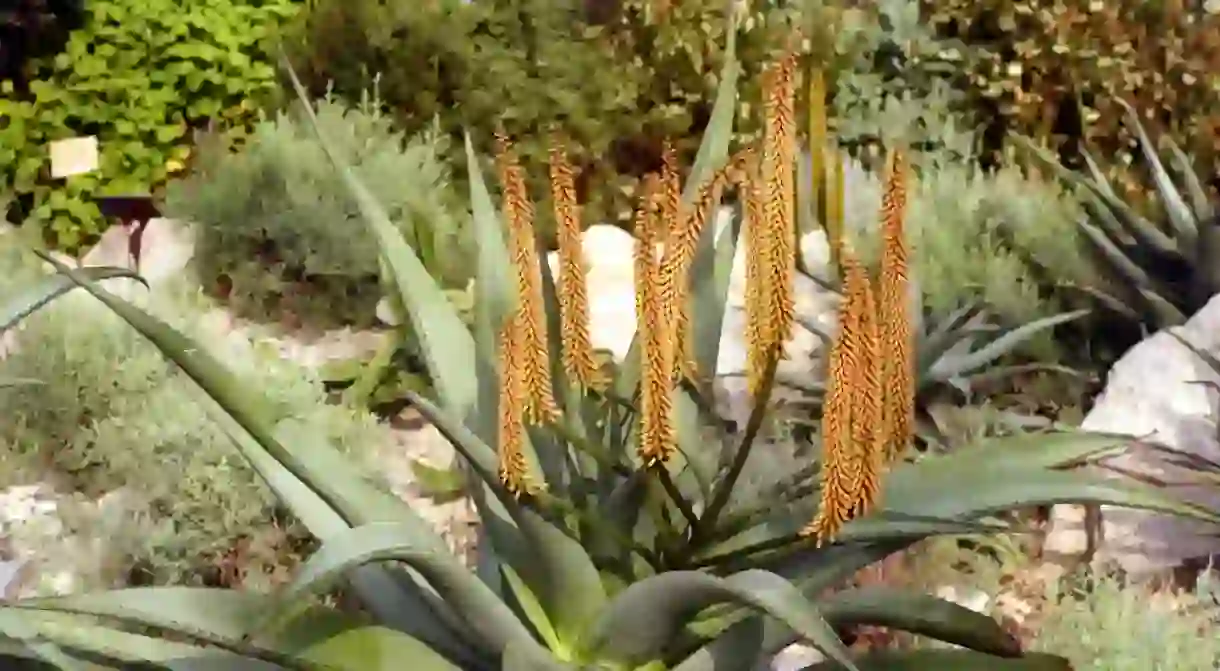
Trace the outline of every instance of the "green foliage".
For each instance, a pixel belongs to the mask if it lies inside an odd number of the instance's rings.
[[[587,205],[586,224],[620,221],[627,215],[638,177],[660,166],[661,138],[674,137],[682,154],[693,154],[708,118],[708,101],[724,58],[722,47],[725,25],[724,0],[671,1],[663,17],[644,7],[654,3],[634,0],[598,4],[573,0],[513,0],[506,2],[441,2],[385,3],[372,0],[319,0],[302,21],[289,50],[293,65],[311,91],[318,94],[333,82],[336,92],[354,100],[378,74],[382,96],[409,133],[419,132],[438,117],[443,131],[456,140],[455,165],[465,165],[460,146],[463,130],[469,127],[481,155],[490,154],[492,134],[501,125],[513,138],[524,163],[534,169],[546,165],[547,131],[555,125],[572,138],[573,160],[585,173],[578,187]],[[789,9],[768,9],[756,17],[741,37],[743,80],[750,82],[788,36]],[[758,128],[758,118],[743,123],[741,140]],[[757,102],[756,89],[743,93],[743,101]],[[540,181],[533,182],[535,196],[548,193]],[[548,221],[542,223],[543,236],[550,235]],[[545,171],[530,169],[535,179]]]
[[[256,124],[242,149],[230,153],[223,139],[215,138],[200,144],[189,175],[166,188],[165,215],[197,224],[196,264],[206,284],[221,283],[231,306],[255,317],[292,315],[311,325],[370,325],[381,293],[376,242],[359,220],[359,212],[298,108]],[[392,119],[382,114],[377,96],[366,96],[355,110],[328,96],[316,103],[316,114],[327,137],[388,211],[397,228],[420,254],[431,273],[447,286],[463,288],[469,271],[462,266],[460,244],[468,216],[449,191],[450,173],[443,156],[448,140],[433,128],[409,139],[394,128]]]
[[[1067,657],[1076,671],[1135,671],[1141,669],[1157,669],[1167,671],[1190,671],[1214,668],[1220,663],[1220,645],[1211,634],[1215,626],[1215,604],[1195,593],[1158,592],[1146,585],[1132,584],[1115,577],[1100,575],[1085,581],[1082,588],[1073,589],[1060,583],[1049,584],[1045,598],[1049,603],[1033,647]],[[1207,592],[1207,578],[1203,577],[1200,592]]]
[[[261,100],[277,88],[269,38],[277,25],[297,11],[294,0],[259,1],[161,0],[134,3],[117,0],[93,0],[88,3],[85,27],[73,32],[61,54],[29,64],[29,94],[19,95],[12,82],[4,82],[0,111],[0,170],[20,200],[7,216],[13,222],[25,221],[43,231],[47,243],[72,253],[93,242],[106,226],[90,197],[153,192],[187,161],[191,150],[191,131],[212,124],[224,130],[239,131],[254,119]],[[46,168],[49,142],[81,135],[97,135],[100,153],[98,172],[51,181]]]
[[[134,560],[156,571],[150,578],[158,582],[197,579],[216,555],[232,547],[237,538],[279,533],[272,524],[274,501],[246,464],[237,458],[229,439],[210,418],[209,401],[142,338],[88,296],[76,291],[25,321],[16,339],[15,351],[0,362],[0,377],[37,379],[41,385],[0,388],[0,403],[10,418],[0,425],[0,446],[35,459],[72,490],[94,498],[123,487],[141,500],[133,518],[147,517],[152,529],[132,551]],[[156,289],[145,302],[147,308],[198,338],[253,383],[265,387],[285,435],[324,435],[359,461],[389,439],[367,414],[329,403],[319,381],[272,350],[236,333],[227,333],[204,299],[177,286]],[[27,287],[33,271],[9,242],[3,295],[9,300]]]
[[[1114,0],[1100,4],[1086,0],[920,0],[928,25],[942,38],[955,44],[963,76],[957,80],[971,107],[985,116],[991,149],[999,149],[1016,135],[1033,137],[1059,151],[1060,158],[1080,168],[1080,150],[1087,146],[1114,160],[1112,173],[1123,196],[1150,203],[1150,193],[1138,186],[1138,175],[1148,166],[1140,166],[1133,130],[1124,124],[1120,100],[1138,106],[1153,132],[1173,134],[1198,162],[1198,167],[1214,187],[1220,153],[1215,93],[1220,83],[1220,41],[1214,39],[1220,29],[1220,14],[1193,3]]]
[[[484,532],[478,572],[470,572],[451,556],[410,507],[367,480],[320,436],[277,436],[275,408],[256,383],[231,371],[193,339],[60,264],[57,268],[153,343],[218,405],[216,419],[267,484],[323,544],[291,583],[273,595],[215,590],[131,590],[14,604],[0,610],[0,631],[31,646],[26,652],[61,664],[83,654],[111,669],[129,663],[274,661],[279,669],[322,664],[335,669],[390,668],[406,655],[420,668],[443,671],[572,671],[579,668],[693,671],[747,671],[796,639],[808,640],[846,670],[927,668],[1061,670],[1065,660],[1049,655],[1025,655],[993,619],[928,595],[878,588],[826,592],[859,570],[928,536],[997,529],[987,519],[1002,511],[1052,502],[1101,501],[1214,519],[1208,514],[1136,486],[1069,466],[1113,445],[1114,436],[1064,433],[1012,437],[890,469],[881,507],[849,523],[831,546],[815,547],[794,532],[809,518],[818,486],[817,465],[772,481],[766,495],[741,500],[740,483],[769,407],[766,384],[741,440],[707,446],[698,389],[677,392],[681,456],[650,468],[636,461],[631,437],[640,372],[636,356],[615,368],[611,393],[582,393],[555,376],[564,411],[559,420],[530,432],[535,478],[547,487],[521,499],[507,492],[497,474],[496,436],[501,387],[495,367],[495,344],[514,297],[500,221],[467,141],[477,273],[474,326],[469,327],[373,195],[336,151],[327,152],[353,194],[386,262],[387,281],[410,323],[434,384],[434,395],[411,400],[461,454]],[[701,246],[691,280],[697,367],[711,369],[720,328],[735,237],[726,235],[721,243]],[[905,653],[889,659],[851,658],[834,629],[850,625],[884,625],[964,646],[959,650]],[[727,158],[736,104],[732,32],[711,122],[688,181],[694,183]],[[310,599],[342,582],[369,619],[315,605]],[[88,618],[105,613],[156,631],[136,634],[96,624]]]
[[[965,147],[954,143],[962,138],[943,135],[947,119],[957,119],[970,129],[977,118],[966,105],[966,98],[951,85],[957,70],[952,45],[937,38],[921,18],[918,3],[913,0],[877,0],[843,9],[833,39],[836,56],[831,60],[833,88],[833,128],[840,143],[868,166],[883,147],[898,142],[918,150],[932,152],[944,151],[957,160],[972,158],[973,136]]]

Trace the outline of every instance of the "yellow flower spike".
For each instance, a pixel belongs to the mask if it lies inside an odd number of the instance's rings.
[[[852,269],[852,276],[846,290],[853,293],[852,299],[856,322],[855,327],[856,347],[859,357],[854,369],[847,372],[851,412],[850,419],[850,438],[855,447],[848,452],[856,462],[848,471],[860,474],[858,495],[850,515],[856,517],[869,511],[879,498],[881,473],[888,435],[883,424],[886,401],[893,396],[882,384],[886,353],[882,348],[880,333],[881,325],[872,284],[857,262]]]
[[[498,474],[501,481],[514,496],[531,493],[535,488],[529,481],[528,470],[524,454],[525,430],[523,419],[528,392],[526,386],[525,355],[521,330],[522,320],[515,315],[508,318],[502,328],[499,349],[500,398],[498,412]]]
[[[554,397],[549,364],[549,352],[543,301],[540,260],[533,228],[534,208],[528,194],[524,170],[520,165],[508,139],[503,133],[496,133],[496,161],[503,192],[503,207],[508,227],[509,248],[516,268],[518,297],[517,316],[519,323],[525,382],[527,391],[524,412],[526,422],[539,424],[557,417],[560,411]]]
[[[569,378],[587,389],[600,388],[606,381],[593,355],[590,333],[589,301],[581,238],[582,230],[579,207],[576,196],[575,173],[569,160],[565,140],[553,136],[549,150],[550,185],[558,238],[559,273],[558,292],[562,330],[562,361],[564,369]]]
[[[843,260],[845,276],[844,299],[839,308],[839,331],[829,353],[828,392],[823,411],[821,437],[822,443],[821,494],[819,508],[814,519],[801,534],[814,537],[820,545],[830,541],[861,506],[866,487],[867,446],[857,441],[854,430],[864,418],[856,418],[858,393],[853,385],[861,382],[863,368],[870,363],[864,358],[868,355],[866,314],[869,307],[869,281],[866,270],[856,259],[845,253]]]
[[[676,449],[676,442],[671,394],[673,383],[675,341],[673,332],[672,313],[663,302],[667,281],[656,253],[656,244],[661,232],[656,216],[646,216],[645,221],[650,224],[637,229],[636,266],[639,276],[636,281],[639,288],[638,304],[640,308],[638,327],[642,344],[641,360],[639,456],[647,468],[668,461]],[[645,191],[642,207],[656,212],[663,207],[664,185],[658,179],[655,183],[659,190]]]
[[[745,166],[738,174],[738,188],[744,203],[743,237],[745,265],[746,359],[747,388],[750,394],[755,395],[759,392],[776,340],[771,310],[770,292],[773,287],[770,272],[771,251],[767,244],[767,225],[764,194],[758,157],[754,152],[746,150],[741,159]]]
[[[660,174],[649,173],[642,180],[639,195],[639,205],[633,216],[632,231],[636,239],[634,249],[634,282],[635,314],[638,323],[642,324],[645,313],[642,301],[645,294],[644,285],[648,275],[648,265],[650,257],[644,253],[649,250],[642,242],[646,236],[646,232],[654,230],[658,224],[655,206],[657,195],[661,188]]]
[[[772,324],[769,329],[776,345],[781,345],[788,340],[795,322],[796,223],[795,218],[795,166],[797,158],[797,143],[795,117],[795,87],[794,76],[797,63],[797,52],[791,52],[768,70],[764,80],[764,150],[762,171],[766,190],[766,243],[769,253],[770,290],[766,292],[770,302]]]
[[[673,293],[663,297],[663,303],[673,311],[673,328],[676,335],[675,364],[675,376],[695,381],[698,374],[694,351],[690,312],[690,274],[699,240],[708,221],[715,216],[715,210],[729,178],[731,164],[720,168],[701,184],[695,202],[687,207],[681,207],[680,187],[676,178],[667,184],[665,197],[667,209],[678,210],[675,225],[666,228],[670,231],[662,262],[662,273],[667,277],[666,286]],[[677,176],[677,159],[671,145],[667,145],[665,155],[666,173]]]
[[[886,460],[891,461],[903,455],[914,434],[915,408],[915,341],[909,279],[909,251],[905,231],[905,217],[909,171],[902,153],[896,150],[890,152],[880,215],[882,235],[881,271],[878,308],[882,326],[881,339],[886,353],[883,380],[887,390],[884,419],[887,432]]]

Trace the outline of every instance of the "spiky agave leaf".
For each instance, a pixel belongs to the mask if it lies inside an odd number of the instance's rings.
[[[1119,99],[1128,125],[1136,135],[1145,163],[1149,166],[1154,188],[1165,211],[1168,231],[1141,215],[1118,195],[1094,157],[1085,151],[1087,177],[1068,170],[1049,152],[1025,137],[1018,140],[1036,159],[1049,166],[1066,182],[1082,191],[1087,217],[1078,222],[1085,239],[1091,243],[1099,261],[1106,266],[1126,295],[1125,300],[1112,298],[1098,287],[1087,288],[1092,295],[1102,294],[1101,304],[1120,316],[1131,317],[1127,304],[1137,305],[1136,317],[1154,329],[1180,324],[1220,290],[1220,272],[1214,259],[1220,255],[1220,222],[1215,218],[1214,209],[1188,157],[1169,139],[1170,157],[1183,186],[1177,185],[1131,104]]]

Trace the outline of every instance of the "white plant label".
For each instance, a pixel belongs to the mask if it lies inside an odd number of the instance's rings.
[[[49,148],[52,178],[61,179],[69,176],[87,173],[97,170],[99,162],[98,142],[96,136],[86,136],[51,142]]]

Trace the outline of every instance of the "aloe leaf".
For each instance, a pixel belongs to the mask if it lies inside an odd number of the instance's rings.
[[[666,646],[704,609],[719,604],[735,604],[749,607],[760,613],[779,620],[827,655],[854,671],[845,647],[811,602],[791,583],[776,574],[764,571],[746,571],[724,578],[697,571],[670,571],[634,583],[619,593],[589,630],[583,644],[588,659],[619,662],[638,665],[658,657]]]
[[[547,647],[552,650],[560,649],[563,644],[554,628],[553,624],[538,599],[512,567],[507,564],[502,564],[501,569],[505,583],[510,589],[508,596],[516,601],[508,604],[533,626],[535,631]]]
[[[1157,319],[1156,326],[1161,328],[1184,325],[1188,319],[1186,315],[1172,303],[1156,291],[1140,287],[1138,294],[1147,304]]]
[[[730,8],[727,16],[726,41],[716,94],[708,123],[694,161],[689,177],[682,194],[683,205],[689,205],[695,202],[702,184],[718,166],[724,163],[728,156],[729,144],[732,138],[738,96],[737,83],[742,71],[737,56],[737,38],[736,11]]]
[[[1149,137],[1134,108],[1123,99],[1115,100],[1124,109],[1127,122],[1136,132],[1147,163],[1151,169],[1154,182],[1163,204],[1168,212],[1171,225],[1182,240],[1180,247],[1192,248],[1197,238],[1198,224],[1161,160],[1157,149]]]
[[[1053,373],[1079,379],[1088,379],[1085,374],[1069,367],[1057,364],[1041,363],[1028,363],[993,367],[984,372],[971,374],[966,377],[966,381],[971,385],[976,385],[987,382],[1006,379],[1021,375],[1026,375],[1032,373]]]
[[[278,604],[267,613],[262,629],[269,627],[273,630],[307,598],[327,591],[350,570],[367,564],[386,561],[400,561],[424,577],[477,637],[486,651],[498,655],[510,641],[534,643],[531,635],[507,607],[492,591],[449,555],[419,547],[413,527],[395,523],[374,523],[352,529],[328,542],[303,565],[294,579],[280,591]]]
[[[385,210],[355,175],[349,166],[334,151],[332,142],[323,132],[305,91],[295,73],[285,60],[285,66],[306,115],[322,146],[355,200],[370,231],[378,241],[382,260],[389,269],[393,285],[410,321],[412,333],[427,364],[433,386],[445,410],[463,419],[468,416],[477,399],[476,377],[471,374],[471,366],[476,357],[473,339],[455,308],[389,218]]]
[[[1077,221],[1077,227],[1101,255],[1133,290],[1152,286],[1156,283],[1150,276],[1099,229],[1092,223],[1082,218]]]
[[[65,652],[59,645],[45,639],[31,623],[12,613],[0,611],[0,643],[4,644],[4,652],[0,653],[0,661],[5,662],[5,668],[25,669],[31,667],[42,668],[42,663],[50,664],[52,668],[58,671],[88,671],[90,666]]]
[[[29,631],[36,636],[34,642],[48,642],[64,656],[85,656],[106,659],[113,668],[129,668],[133,664],[182,664],[189,661],[210,659],[225,665],[214,668],[251,669],[249,657],[222,649],[201,647],[196,645],[126,632],[90,621],[86,618],[50,612],[26,611],[4,607],[0,609],[0,632],[18,634],[17,638],[24,638]],[[45,646],[37,651],[40,656],[47,655],[64,659]],[[267,670],[280,668],[264,662],[260,667]]]
[[[963,356],[945,357],[933,364],[930,373],[933,377],[943,380],[968,375],[1010,353],[1017,347],[1042,332],[1068,322],[1076,320],[1089,314],[1090,310],[1077,310],[1036,320],[1010,330],[986,345]]]
[[[916,538],[907,540],[857,544],[837,544],[812,552],[789,553],[757,566],[791,581],[810,599],[821,599],[829,588],[837,586],[855,575],[862,569],[915,544]],[[682,648],[691,651],[740,622],[761,617],[755,612],[735,604],[709,609],[687,628],[701,638],[695,645]],[[771,637],[786,636],[791,629],[771,623],[764,631],[772,631]]]
[[[864,625],[878,626],[916,634],[976,651],[1004,657],[1015,657],[1021,654],[1021,644],[992,617],[929,594],[883,587],[870,587],[838,591],[819,602],[825,619],[837,628]]]
[[[1065,182],[1090,192],[1118,215],[1127,231],[1137,239],[1139,244],[1155,250],[1159,253],[1182,257],[1177,243],[1153,223],[1140,215],[1118,197],[1108,185],[1103,176],[1101,180],[1095,182],[1084,178],[1061,165],[1056,158],[1027,138],[1016,137],[1017,143],[1033,153],[1040,161],[1052,168]],[[1099,168],[1095,174],[1101,175]],[[1095,162],[1090,169],[1096,168]]]
[[[1193,518],[1209,522],[1220,522],[1220,516],[1199,507],[1176,500],[1145,485],[1125,482],[1087,471],[1023,470],[1003,475],[995,473],[971,477],[968,483],[958,482],[956,487],[937,476],[912,488],[910,481],[895,474],[892,488],[886,487],[886,507],[917,515],[950,519],[974,519],[1018,508],[1069,503],[1092,503],[1147,510]],[[937,487],[948,487],[950,491],[931,489]]]
[[[574,666],[559,661],[549,654],[541,654],[537,646],[528,647],[514,643],[505,648],[501,661],[500,671],[576,671]]]
[[[366,609],[385,625],[393,627],[420,640],[437,651],[465,664],[474,664],[477,654],[466,645],[462,626],[431,588],[398,569],[364,566],[347,575],[354,592]],[[240,445],[245,445],[244,453],[263,478],[315,536],[325,541],[350,527],[320,499],[310,496],[306,486],[290,474],[252,440],[249,434],[235,427],[226,431]],[[365,521],[392,521],[413,527],[418,544],[438,552],[447,552],[447,547],[426,523],[398,498],[378,490],[371,490],[360,507],[368,512]],[[277,424],[275,436],[283,444],[293,444],[296,449],[305,449],[310,455],[315,472],[334,473],[337,480],[343,475],[342,456],[314,434],[299,428],[289,434],[287,430],[299,419],[290,418]],[[233,423],[230,416],[214,411],[213,416],[223,428]],[[351,489],[367,486],[360,482]]]
[[[626,550],[621,543],[617,542],[618,537],[632,538],[643,511],[643,506],[646,500],[648,480],[654,476],[645,469],[639,469],[620,481],[600,503],[602,516],[612,533],[605,529],[594,529],[587,541],[587,546],[593,558],[626,560]]]
[[[273,597],[255,592],[187,587],[148,587],[121,589],[85,594],[22,600],[7,607],[10,611],[46,612],[113,619],[133,625],[171,631],[199,641],[217,645],[235,645],[241,642],[264,612],[275,603]]]
[[[505,492],[496,475],[494,451],[464,426],[448,417],[432,403],[413,393],[408,395],[416,409],[445,436],[471,465],[482,480],[495,494],[521,531],[533,552],[536,563],[532,570],[516,567],[530,583],[530,587],[539,597],[562,639],[569,643],[594,615],[600,611],[606,601],[605,591],[596,568],[580,544],[532,510],[520,504]]]
[[[404,660],[410,660],[410,668],[415,671],[462,671],[461,667],[455,665],[419,641],[398,631],[380,626],[365,626],[345,631],[301,651],[298,657],[306,662],[336,671],[397,671],[403,668]]]
[[[1140,314],[1125,304],[1122,300],[1107,292],[1094,287],[1085,286],[1070,282],[1062,282],[1057,285],[1061,288],[1081,292],[1094,300],[1109,310],[1134,322],[1139,322],[1141,318]]]
[[[872,652],[854,660],[860,671],[926,671],[932,669],[939,671],[1072,671],[1074,667],[1065,659],[1055,655],[1040,653],[1031,653],[1019,658],[1007,659],[968,650],[930,650]],[[801,671],[838,671],[838,666],[833,662],[824,662],[806,667]]]
[[[495,360],[501,328],[506,317],[515,309],[516,297],[502,223],[489,193],[468,132],[464,137],[470,185],[470,194],[476,254],[475,297],[475,340],[481,355],[491,362]],[[499,380],[490,367],[485,371],[478,371],[480,386],[476,432],[486,441],[494,441],[499,391]]]
[[[740,669],[756,669],[764,639],[764,628],[761,618],[750,618],[735,625],[682,660],[672,671],[724,671]]]
[[[274,596],[255,592],[185,587],[154,587],[150,588],[131,588],[53,598],[22,600],[11,609],[39,613],[99,617],[135,626],[168,632],[210,645],[232,648],[248,643],[286,658],[291,657],[329,637],[363,626],[362,619],[325,607],[312,605],[300,612],[282,629],[265,633],[249,642],[248,637],[254,627],[279,603]],[[478,662],[461,641],[446,640],[446,646],[458,648],[458,658],[468,663]],[[427,622],[412,622],[417,627],[428,631]]]
[[[45,277],[28,287],[23,288],[21,293],[5,302],[0,312],[0,333],[7,331],[27,317],[78,286],[71,278],[61,273]],[[78,276],[91,281],[98,281],[117,278],[127,278],[135,280],[147,286],[146,282],[134,271],[122,268],[100,267],[87,267],[74,270]]]
[[[1175,168],[1181,175],[1185,185],[1196,220],[1201,224],[1214,216],[1215,209],[1190,159],[1177,143],[1171,137],[1167,136],[1163,139],[1169,149]]]
[[[740,208],[735,206],[723,231],[716,235],[716,221],[720,216],[718,202],[707,225],[713,232],[701,239],[700,244],[712,248],[702,253],[697,253],[691,267],[692,287],[692,308],[691,335],[694,345],[696,366],[701,376],[709,380],[716,374],[730,278],[741,230]]]

